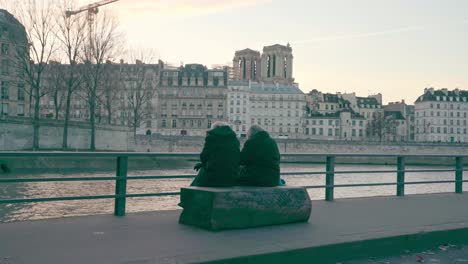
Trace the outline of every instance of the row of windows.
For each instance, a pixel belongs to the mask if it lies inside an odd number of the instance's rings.
[[[427,122],[424,118],[423,120],[416,120],[416,125],[428,125],[430,124],[443,125],[441,124],[446,125],[450,124],[451,125],[455,125],[455,124],[459,126],[462,124],[461,120],[456,120],[456,122],[452,119],[448,121],[447,119],[441,120],[439,119],[438,121],[437,118],[435,123],[434,120],[427,120]],[[463,125],[466,126],[467,124],[467,119],[463,120]]]
[[[465,97],[461,98],[463,97],[457,97],[445,96],[439,97],[441,96],[436,96],[436,101],[459,101],[459,102],[461,101],[466,102],[467,100],[467,98]]]
[[[309,124],[316,125],[323,125],[325,124],[323,123],[328,121],[328,125],[331,126],[334,124],[337,126],[340,124],[340,120],[336,119],[334,120],[310,120],[310,123],[309,120],[306,120],[306,124],[309,125]],[[359,120],[359,122],[355,121],[357,120],[352,120],[351,123],[354,126],[356,126],[356,124],[359,124],[359,126],[363,126],[364,124],[363,120]],[[346,120],[346,124],[349,124],[349,120]]]
[[[183,102],[180,106],[182,108],[187,108],[187,107],[191,108],[195,108],[195,105],[194,103],[190,103],[190,104]],[[171,104],[171,108],[174,109],[178,109],[179,107],[179,104]],[[207,109],[208,108],[212,108],[213,107],[213,103],[210,102],[206,104]],[[199,109],[203,108],[203,105],[205,104],[198,103],[196,107]],[[220,103],[217,104],[218,108],[223,108],[224,106],[224,104],[220,102]],[[166,109],[167,107],[167,103],[163,103],[161,106],[162,109]]]
[[[193,128],[202,128],[202,120],[182,120],[182,127],[184,128],[188,127]],[[163,119],[161,122],[161,127],[164,128],[168,128],[168,121],[170,124],[172,129],[173,128],[177,128],[177,120],[175,120],[175,119],[170,122],[170,121]],[[207,122],[207,127],[205,128],[211,128],[212,122],[213,121],[209,120]]]
[[[458,110],[462,108],[461,104],[460,103],[452,104],[441,104],[437,103],[437,104],[430,103],[430,105],[429,105],[431,109],[448,109],[452,110],[454,109],[458,109]],[[465,99],[466,101],[466,98]]]
[[[431,116],[431,117],[435,116],[439,117],[443,116],[444,117],[448,117],[447,112],[443,112],[437,111],[438,112],[431,111],[429,112],[428,110],[427,115],[427,116]],[[449,116],[451,117],[455,117],[455,112],[449,112]],[[462,113],[460,112],[456,112],[456,117],[461,117]],[[426,113],[424,110],[421,115],[422,117],[426,117]],[[467,118],[467,112],[463,112],[463,117],[466,118]],[[417,112],[417,117],[421,116],[420,115],[420,112]]]
[[[467,134],[467,128],[456,128],[456,129],[452,127],[449,128],[445,127],[431,127],[430,129],[426,129],[417,127],[416,133],[429,133],[430,130],[430,133],[439,133],[448,134],[446,133],[455,134]]]
[[[1,81],[0,86],[0,91],[1,89],[0,95],[1,93],[1,99],[5,99],[6,100],[10,99],[10,91],[9,82],[7,81]],[[20,87],[18,87],[17,97],[18,101],[24,101],[25,99],[25,94],[24,89],[21,85]]]
[[[2,103],[1,112],[2,115],[7,116],[9,115],[9,104],[7,103]],[[17,116],[24,116],[24,112],[25,108],[24,104],[18,104],[17,107]]]
[[[322,128],[310,128],[312,129],[306,128],[305,130],[305,134],[308,135],[309,135],[310,132],[310,135],[320,135],[320,136],[324,135],[324,129]],[[334,129],[330,128],[329,127],[327,136],[335,136],[337,137],[341,135],[340,132],[340,130],[338,128]],[[352,129],[352,134],[351,136],[355,137],[357,132],[361,138],[363,135],[363,129],[358,129],[360,130],[354,129]],[[344,137],[347,137],[346,132],[344,133]],[[332,133],[335,132],[334,134]]]

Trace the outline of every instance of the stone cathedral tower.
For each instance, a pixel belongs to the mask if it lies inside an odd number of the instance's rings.
[[[261,76],[260,80],[266,82],[271,82],[290,85],[294,83],[293,72],[293,60],[292,49],[288,42],[287,46],[277,44],[270,46],[265,46],[263,49],[263,53],[261,57]]]
[[[260,56],[260,52],[254,50],[248,49],[243,50],[235,51],[235,55],[233,60],[234,76],[234,80],[245,80],[258,81],[260,78],[261,69]]]

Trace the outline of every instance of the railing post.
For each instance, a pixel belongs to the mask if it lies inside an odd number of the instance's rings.
[[[128,157],[124,156],[117,157],[116,178],[115,192],[116,198],[115,197],[114,216],[125,216],[126,196],[127,173],[127,167]]]
[[[325,199],[327,201],[333,201],[334,199],[334,186],[333,188],[334,182],[334,175],[335,157],[333,156],[327,156],[326,159],[326,180]]]
[[[461,157],[456,157],[456,173],[455,192],[458,193],[463,193],[463,158]]]
[[[404,196],[405,194],[405,161],[404,157],[398,157],[397,160],[397,196]]]

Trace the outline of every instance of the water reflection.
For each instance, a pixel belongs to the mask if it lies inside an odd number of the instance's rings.
[[[7,204],[0,205],[0,222],[4,222],[98,214],[109,214],[113,212],[113,199],[65,201],[35,203]],[[52,182],[0,184],[0,198],[28,198],[96,195],[113,195],[115,190],[115,181],[81,181],[79,182]],[[182,187],[190,185],[191,179],[163,179],[161,180],[139,180],[129,181],[127,185],[127,193],[131,194],[142,193],[177,192]],[[127,199],[127,212],[134,212],[178,209],[178,196],[167,196],[165,197],[131,198]],[[365,197],[370,196],[395,195],[396,186],[368,186],[370,187],[335,188],[335,198]],[[334,184],[380,183],[397,181],[395,173],[375,173],[373,174],[336,174]],[[406,194],[430,193],[439,192],[454,192],[454,184],[420,184],[406,186]],[[324,185],[326,175],[308,175],[284,176],[288,185],[294,186],[317,185]],[[436,172],[434,173],[406,173],[406,181],[454,180],[454,172]],[[173,170],[160,169],[156,170],[137,170],[129,171],[129,175],[173,175],[194,174],[193,170],[187,167],[181,169]],[[282,164],[282,172],[323,172],[325,166],[318,164]],[[81,177],[114,176],[113,172],[97,173],[47,174],[25,175],[16,175],[11,177]],[[396,166],[368,165],[337,165],[335,170],[394,170]],[[310,198],[314,200],[324,199],[324,189],[309,189]],[[407,169],[449,169],[453,167],[415,167],[407,166]]]

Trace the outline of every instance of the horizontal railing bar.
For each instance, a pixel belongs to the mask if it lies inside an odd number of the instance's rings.
[[[180,195],[180,192],[167,192],[165,193],[153,193],[135,194],[127,194],[126,197],[129,198],[147,197],[163,196],[167,196]]]
[[[418,184],[429,184],[446,183],[454,183],[457,181],[453,180],[443,180],[441,181],[423,181],[409,182],[405,182],[405,185]]]
[[[93,196],[82,196],[64,197],[60,197],[38,198],[31,198],[9,199],[0,199],[0,204],[22,203],[43,202],[61,201],[78,200],[83,200],[104,199],[111,199],[117,197],[114,195],[97,195]]]
[[[193,178],[197,175],[171,175],[169,176],[129,176],[128,175],[127,180],[137,180],[154,179],[180,179]]]
[[[59,178],[53,177],[55,178],[8,178],[0,179],[0,183],[12,183],[35,182],[58,182],[81,181],[106,181],[120,179],[114,176],[100,176],[98,177],[81,177]],[[193,178],[197,175],[169,175],[165,176],[128,176],[127,179],[130,180],[161,179],[188,179]],[[395,173],[399,170],[384,170],[372,171],[335,171],[335,174],[353,174],[376,173]],[[283,176],[306,175],[324,175],[326,174],[325,170],[320,172],[284,172],[280,174]],[[441,170],[405,170],[405,172],[452,172],[457,171],[454,169],[445,169]]]
[[[178,153],[168,152],[64,152],[60,151],[46,152],[39,151],[37,152],[9,151],[11,152],[0,152],[0,157],[22,157],[41,156],[56,156],[73,157],[82,156],[105,157],[161,157],[199,157],[200,153],[188,152],[182,152]],[[468,154],[383,154],[371,153],[361,154],[363,153],[355,154],[348,154],[310,153],[286,153],[280,155],[283,157],[324,157],[328,156],[341,157],[409,157],[468,157]]]
[[[305,186],[301,186],[308,189],[314,188],[318,188],[335,187],[356,187],[375,186],[383,186],[392,185],[396,185],[396,183],[370,183],[366,184],[338,184],[327,186],[329,185],[319,185]]]
[[[375,186],[386,186],[395,185],[398,183],[394,182],[396,183],[377,183],[359,184],[339,184],[332,186],[337,188],[342,187],[358,187]]]
[[[116,180],[116,178],[114,175],[113,177],[109,176],[110,177],[81,177],[61,178],[10,178],[0,179],[0,183],[11,183],[30,182],[57,182],[78,181],[99,181]]]
[[[296,175],[302,175],[319,174],[326,174],[326,172],[325,171],[322,171],[318,172],[283,172],[279,174],[283,176]]]
[[[63,197],[36,198],[7,199],[0,199],[0,204],[24,203],[43,202],[63,201],[72,200],[86,200],[105,199],[109,199],[116,198],[116,195],[97,195],[93,196],[85,196]],[[331,186],[323,185],[301,186],[307,189],[321,188],[332,187],[338,188],[343,187],[357,187],[380,186],[389,186],[398,184],[396,183],[368,183],[366,184],[336,184]],[[166,192],[162,193],[154,193],[132,194],[128,194],[124,196],[128,198],[149,197],[167,196],[180,195],[180,192]],[[429,181],[409,182],[405,182],[406,185],[411,184],[432,184],[451,183],[455,183],[455,180],[447,180],[443,181]],[[464,180],[461,182],[468,182],[468,180]]]

